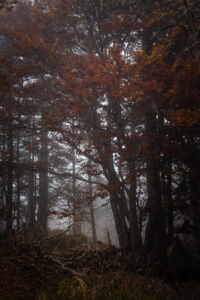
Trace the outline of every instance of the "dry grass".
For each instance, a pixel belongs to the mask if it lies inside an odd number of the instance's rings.
[[[64,236],[56,234],[57,238],[49,239],[54,242],[50,245],[46,244],[47,254],[43,248],[40,256],[30,248],[28,252],[13,252],[11,256],[4,252],[0,253],[0,300],[184,300],[200,300],[200,287],[199,282],[192,281],[174,285],[173,287],[164,281],[128,272],[123,269],[123,258],[119,255],[119,261],[116,260],[118,254],[112,251],[110,253],[107,248],[100,250],[83,250],[77,249],[77,245],[81,244],[86,241],[81,235],[78,239],[70,236],[70,243],[71,247],[66,248],[66,241],[69,246],[69,239]],[[66,266],[63,270],[62,265]],[[58,241],[62,242],[59,245]]]

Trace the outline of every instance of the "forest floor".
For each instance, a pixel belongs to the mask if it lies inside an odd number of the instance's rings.
[[[151,278],[147,276],[139,274],[135,274],[127,270],[127,261],[115,247],[102,247],[98,249],[92,249],[87,246],[69,249],[59,249],[59,247],[44,247],[41,251],[41,246],[29,244],[8,250],[0,250],[0,299],[3,300],[182,300],[200,300],[200,281],[190,280],[180,283],[170,283],[165,280]]]

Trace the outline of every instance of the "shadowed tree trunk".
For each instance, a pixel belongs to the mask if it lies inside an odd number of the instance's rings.
[[[124,252],[130,251],[130,235],[127,223],[127,219],[129,222],[129,216],[126,197],[125,197],[124,193],[121,188],[121,184],[119,179],[114,168],[112,157],[111,158],[110,156],[105,159],[103,159],[102,165],[105,177],[107,178],[109,185],[109,189],[110,201],[113,214],[118,235],[119,241],[121,247]]]
[[[2,233],[4,232],[6,223],[5,224],[6,218],[6,199],[7,189],[6,176],[7,168],[6,163],[7,165],[5,153],[6,153],[6,139],[4,134],[3,139],[3,140],[1,144],[1,159],[2,159],[0,172],[1,176],[0,196],[0,232]]]
[[[81,234],[82,230],[81,225],[81,211],[79,195],[78,195],[76,183],[76,164],[75,149],[73,149],[72,152],[73,152],[72,163],[73,178],[72,185],[73,203],[73,223],[74,221],[73,229],[73,233],[76,234]]]
[[[12,229],[13,215],[12,216],[13,202],[13,136],[12,121],[10,120],[9,119],[8,130],[8,173],[7,185],[6,204],[6,231],[9,236],[10,234],[10,233]],[[11,118],[11,117],[12,116],[8,117]]]
[[[5,213],[6,197],[6,190],[5,173],[5,167],[3,167],[1,171],[1,177],[0,194],[0,233],[3,233],[5,229]],[[5,163],[3,158],[3,164]]]
[[[39,193],[38,214],[38,225],[39,231],[41,235],[45,235],[47,231],[48,213],[48,131],[44,128],[42,128],[41,137],[41,147],[40,151],[39,168]]]
[[[170,158],[168,156],[167,159],[167,177],[166,194],[166,198],[167,204],[166,202],[167,208],[167,223],[168,241],[168,242],[170,246],[173,242],[174,234],[173,213],[173,208],[172,189],[172,162]]]
[[[151,271],[157,275],[162,271],[165,263],[166,255],[167,240],[166,236],[165,219],[162,204],[161,186],[159,168],[159,151],[158,146],[156,140],[157,122],[155,112],[149,111],[146,115],[145,119],[146,133],[149,138],[150,142],[148,154],[147,159],[147,175],[148,209],[148,223],[146,228],[144,246],[144,255],[147,263],[152,269]]]
[[[35,232],[36,222],[36,195],[34,194],[35,186],[35,182],[34,163],[34,159],[33,146],[32,148],[31,146],[29,159],[31,167],[29,172],[28,173],[28,212],[28,216],[29,230],[33,233]]]
[[[21,194],[20,177],[20,153],[19,149],[20,137],[20,132],[18,129],[17,144],[17,149],[16,154],[17,158],[17,164],[16,177],[17,181],[16,200],[16,220],[17,230],[19,233],[20,229],[20,220],[21,216],[20,213],[21,199]]]
[[[130,221],[130,231],[131,247],[133,254],[134,258],[138,261],[140,260],[142,252],[142,245],[141,236],[138,224],[138,218],[136,204],[136,183],[137,185],[136,179],[135,160],[134,158],[130,159],[128,166],[129,168],[130,185],[129,194],[129,201]]]
[[[96,232],[96,227],[95,220],[94,211],[92,193],[92,180],[91,175],[88,176],[89,184],[89,196],[90,200],[89,198],[90,214],[91,221],[92,233],[92,238],[94,243],[96,243],[97,239]]]

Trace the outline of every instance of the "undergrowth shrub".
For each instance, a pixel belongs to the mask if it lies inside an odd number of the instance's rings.
[[[64,251],[68,249],[79,247],[80,245],[87,244],[88,242],[88,240],[86,236],[82,234],[68,234],[63,231],[59,230],[53,230],[49,232],[49,237],[45,243],[45,249],[50,252],[55,250],[59,251]]]
[[[144,288],[132,289],[125,289],[121,288],[111,289],[105,288],[107,289],[99,291],[95,286],[93,289],[89,288],[83,280],[76,276],[72,279],[62,281],[54,292],[54,293],[49,289],[42,292],[39,296],[37,300],[183,300],[177,296],[171,294],[167,294],[166,291],[160,291],[162,290],[157,291],[149,290]]]

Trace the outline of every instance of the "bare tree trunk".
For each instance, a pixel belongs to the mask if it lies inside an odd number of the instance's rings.
[[[43,127],[41,134],[41,147],[40,151],[39,170],[40,168],[39,177],[39,195],[38,214],[38,223],[39,231],[41,235],[45,235],[47,231],[48,213],[48,131],[44,128]]]
[[[167,223],[168,239],[168,243],[171,244],[173,243],[174,233],[173,215],[173,207],[172,190],[172,162],[170,158],[168,156],[167,161],[167,179],[166,192],[167,210]]]
[[[93,241],[95,244],[97,240],[96,229],[95,219],[94,212],[93,202],[92,195],[92,180],[91,175],[88,176],[89,184],[89,193],[90,201],[89,199],[90,203],[89,201],[90,209],[90,216],[91,220],[92,234]]]
[[[192,220],[192,226],[194,234],[196,240],[197,246],[198,247],[200,248],[200,221],[199,223],[200,217],[200,187],[199,185],[200,171],[198,162],[195,166],[193,165],[190,172],[191,173],[190,180],[190,200],[191,204]]]
[[[116,193],[112,192],[110,192],[110,202],[113,215],[117,232],[118,237],[119,241],[120,247],[124,253],[128,252],[130,249],[129,233],[127,225],[125,219],[125,215],[123,219],[120,214],[118,205],[117,204],[118,201]]]
[[[21,219],[20,212],[21,200],[20,198],[21,194],[20,177],[20,166],[19,168],[20,160],[20,155],[19,146],[20,140],[19,133],[18,131],[17,142],[17,149],[16,153],[17,157],[17,168],[16,172],[17,186],[16,197],[17,195],[16,207],[16,220],[17,230],[19,233],[20,229],[20,217]]]
[[[7,186],[6,205],[6,231],[8,234],[9,235],[12,229],[13,216],[12,212],[13,208],[13,135],[12,122],[9,122],[8,133],[8,156],[9,154],[8,161],[8,173]]]
[[[113,214],[117,232],[121,249],[125,252],[129,251],[131,246],[130,243],[130,236],[128,227],[127,222],[129,219],[128,209],[127,205],[126,198],[121,189],[121,185],[118,177],[115,171],[111,157],[107,157],[109,158],[104,159],[102,163],[104,174],[108,181],[110,189],[109,191],[111,207]]]
[[[5,183],[3,179],[3,175],[1,179],[0,194],[0,234],[3,233],[5,225]]]
[[[156,126],[156,116],[154,112],[151,111],[146,114],[146,133],[150,140],[150,147],[148,152],[147,161],[147,180],[148,202],[148,209],[149,213],[148,222],[145,234],[144,249],[144,253],[147,263],[152,269],[151,271],[157,275],[162,271],[165,263],[166,255],[166,249],[167,245],[165,219],[162,204],[161,185],[160,181],[159,166],[159,154],[158,147],[156,144],[156,134],[157,130]]]
[[[139,261],[142,253],[142,244],[141,235],[138,224],[138,219],[136,203],[136,175],[135,164],[135,160],[134,158],[129,161],[129,174],[130,180],[129,199],[129,203],[130,219],[129,224],[130,222],[130,230],[131,246],[134,258],[138,261]]]
[[[33,233],[35,232],[36,226],[36,195],[34,195],[35,186],[35,182],[34,177],[35,176],[34,169],[34,155],[32,147],[31,146],[29,160],[32,167],[30,171],[28,173],[28,222],[29,230]]]
[[[81,225],[81,215],[80,200],[77,192],[76,181],[75,175],[76,173],[76,166],[75,149],[73,149],[73,156],[72,160],[73,176],[72,189],[73,197],[73,222],[74,220],[73,233],[76,234],[81,234],[82,230]]]
[[[1,149],[2,164],[1,173],[1,183],[0,190],[1,188],[0,209],[0,233],[2,233],[5,231],[5,227],[6,223],[5,224],[6,218],[6,198],[7,192],[6,179],[6,175],[5,175],[7,171],[6,168],[7,164],[5,155],[6,151],[6,147],[5,136],[2,144],[1,145],[2,148]]]

